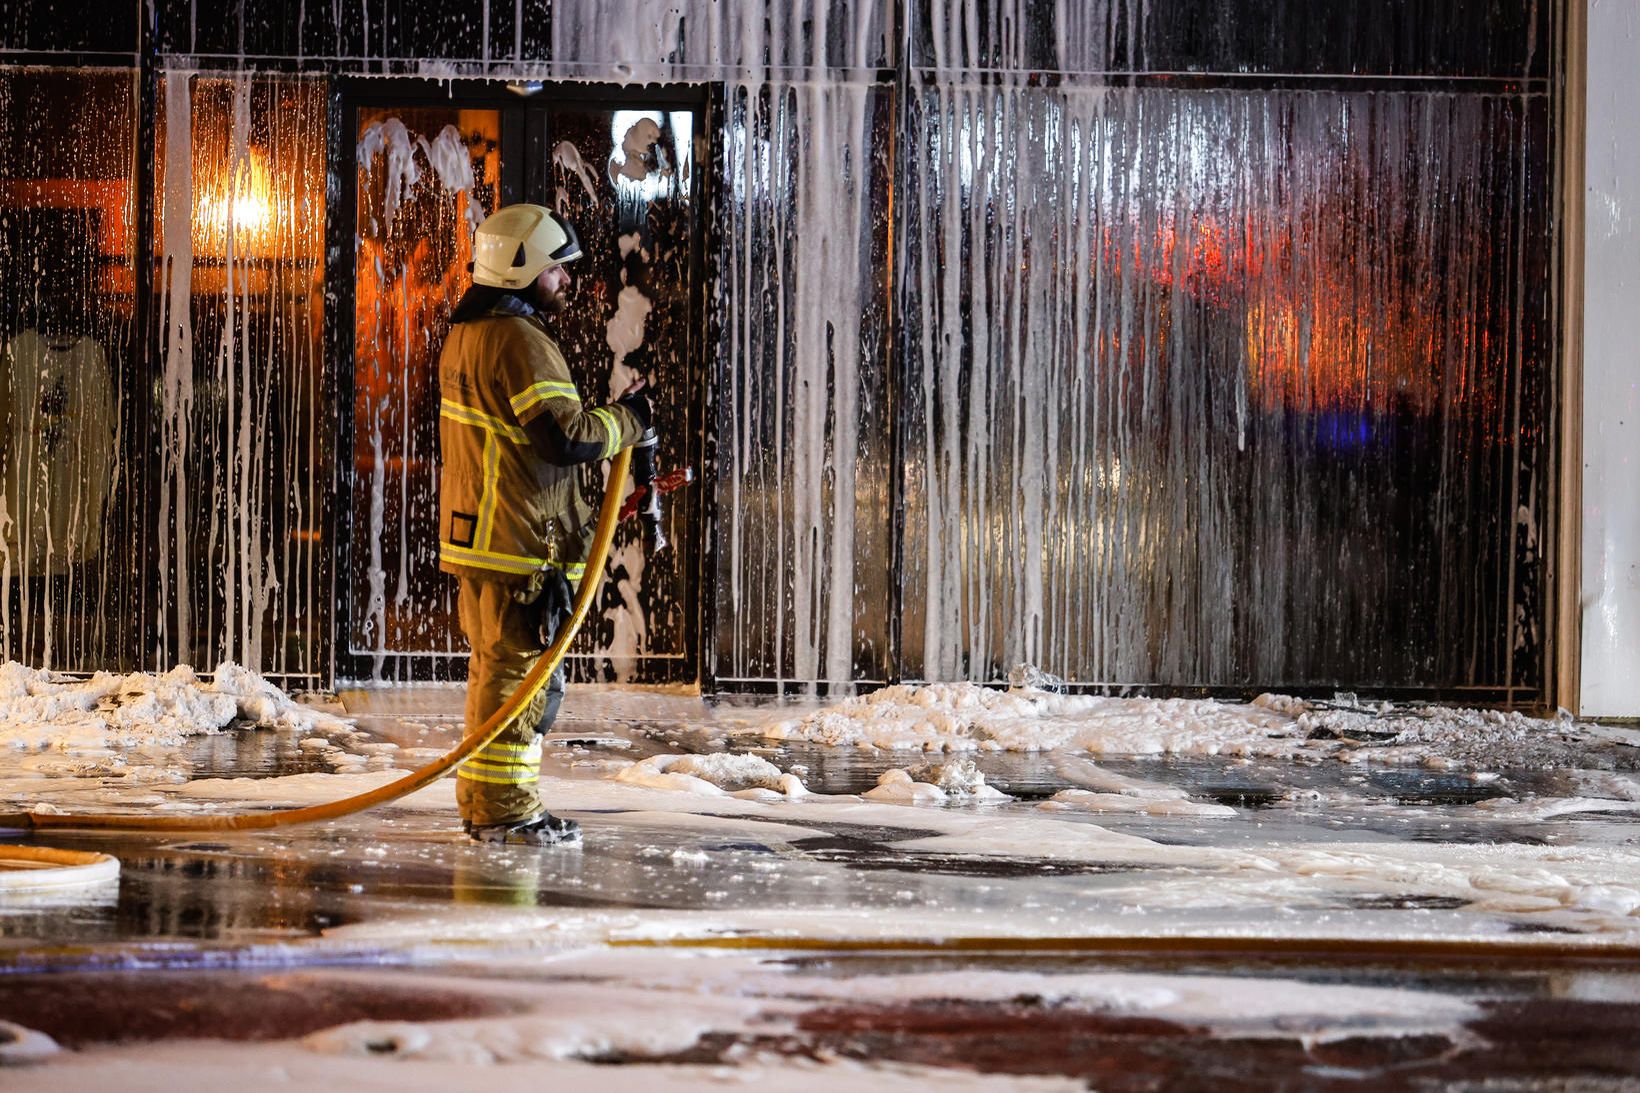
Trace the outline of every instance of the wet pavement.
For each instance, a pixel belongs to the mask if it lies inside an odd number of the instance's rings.
[[[1640,1070],[1640,1048],[1631,1033],[1640,1014],[1640,977],[1620,965],[1578,964],[1271,960],[974,953],[965,955],[771,955],[757,971],[777,968],[795,981],[787,991],[763,985],[751,995],[752,1021],[701,1033],[679,1050],[644,1050],[591,1037],[570,1054],[585,1088],[644,1081],[592,1068],[681,1067],[718,1086],[749,1061],[766,1073],[771,1059],[807,1067],[853,1061],[874,1068],[905,1066],[997,1076],[1065,1078],[1101,1090],[1618,1089],[1630,1088]],[[706,981],[653,987],[615,962],[590,975],[586,966],[514,968],[504,973],[480,966],[447,966],[432,980],[416,970],[375,969],[367,973],[308,967],[275,971],[125,972],[112,991],[108,972],[10,976],[0,997],[0,1018],[49,1034],[85,1068],[46,1064],[14,1073],[17,1088],[89,1088],[80,1079],[119,1073],[116,1063],[144,1044],[170,1043],[179,1088],[188,1088],[190,1042],[295,1043],[338,1027],[354,1029],[362,1049],[413,1089],[428,1051],[408,1031],[416,1027],[503,1029],[538,1016],[550,1023],[584,1001],[585,984],[672,995],[678,1005],[734,994]],[[1187,1018],[1129,1012],[1052,995],[1057,980],[1098,981],[1102,976],[1146,984],[1230,984],[1233,991],[1333,990],[1346,1004],[1336,1011],[1242,1027],[1218,1014]],[[936,980],[940,977],[1013,976],[1028,988],[1002,997],[924,997],[887,1001],[806,995],[815,981]],[[1468,1009],[1461,1025],[1406,1029],[1382,1012],[1351,1012],[1346,1003],[1356,990],[1460,998]],[[477,1061],[525,1064],[529,1060],[483,1057]]]
[[[115,854],[123,865],[117,886],[0,903],[0,1020],[48,1034],[71,1053],[15,1072],[57,1090],[102,1080],[133,1043],[290,1041],[352,1022],[406,1022],[432,1027],[550,1012],[554,993],[596,979],[647,991],[659,966],[687,979],[713,950],[746,947],[787,976],[880,981],[1003,975],[1053,982],[1138,974],[1153,997],[1201,980],[1290,992],[1294,983],[1344,991],[1381,990],[1463,1006],[1462,1016],[1436,1029],[1401,1028],[1381,1012],[1288,1014],[1250,1032],[1216,1010],[1191,1016],[1146,1003],[1069,1001],[1047,994],[815,997],[777,985],[754,997],[783,999],[778,1029],[724,1019],[667,1049],[611,1047],[607,1036],[553,1056],[587,1066],[669,1066],[706,1076],[732,1067],[862,1065],[847,1081],[889,1081],[898,1066],[985,1075],[1066,1077],[1099,1089],[1222,1088],[1626,1088],[1640,1071],[1640,1052],[1629,1033],[1640,1014],[1640,947],[1598,899],[1541,914],[1521,878],[1594,869],[1640,848],[1640,816],[1619,803],[1535,821],[1489,814],[1477,801],[1576,796],[1584,784],[1567,769],[1436,770],[1206,758],[1100,761],[1105,773],[1187,789],[1194,800],[1232,807],[1228,817],[1045,813],[1036,806],[1055,792],[1084,784],[1062,755],[987,753],[973,757],[990,782],[1015,798],[1001,805],[924,809],[829,800],[769,806],[725,798],[691,800],[609,781],[614,769],[650,755],[747,747],[687,715],[699,699],[636,703],[616,713],[595,694],[568,708],[546,755],[544,784],[587,831],[579,849],[474,847],[461,837],[445,783],[408,802],[335,823],[273,832],[193,836],[57,831],[33,842]],[[413,767],[459,737],[458,695],[433,692],[361,702],[351,751],[374,766]],[[184,756],[192,778],[271,778],[336,769],[335,757],[274,731],[200,738]],[[755,748],[819,795],[858,794],[916,757],[800,744]],[[1472,855],[1487,864],[1464,883],[1510,896],[1490,903],[1442,878]],[[689,983],[689,998],[739,998],[734,979]],[[609,958],[565,970],[565,953]],[[534,992],[512,997],[496,983],[528,983]],[[634,971],[622,955],[640,951],[649,963]]]

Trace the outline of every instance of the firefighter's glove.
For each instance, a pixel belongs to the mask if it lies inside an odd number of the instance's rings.
[[[653,418],[653,408],[650,400],[643,390],[628,392],[616,400],[616,404],[624,407],[631,411],[638,421],[641,429],[646,433],[651,429]]]
[[[573,596],[569,583],[562,571],[555,568],[546,568],[542,574],[543,580],[539,595],[528,606],[533,616],[532,625],[539,635],[542,648],[550,646],[573,611]]]
[[[656,456],[658,445],[658,439],[654,428],[646,428],[640,439],[634,447],[630,472],[634,483],[640,486],[647,487],[653,483],[657,475],[657,465]]]

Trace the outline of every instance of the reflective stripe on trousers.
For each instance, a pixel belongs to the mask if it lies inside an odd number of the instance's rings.
[[[538,781],[542,750],[540,736],[536,734],[532,744],[526,747],[510,744],[491,743],[480,749],[457,769],[457,777],[494,784],[520,784]]]

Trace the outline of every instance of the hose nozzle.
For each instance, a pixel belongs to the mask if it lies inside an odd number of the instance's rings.
[[[656,457],[658,438],[653,427],[646,429],[640,441],[633,447],[633,480],[638,502],[636,513],[642,521],[642,533],[647,552],[653,555],[668,548],[669,544],[663,525],[663,513],[659,489],[655,488],[657,474]]]

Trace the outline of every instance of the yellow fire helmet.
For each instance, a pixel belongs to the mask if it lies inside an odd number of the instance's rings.
[[[473,280],[475,284],[507,289],[519,289],[529,286],[544,270],[580,258],[582,253],[576,232],[568,222],[548,208],[531,204],[515,204],[503,208],[485,219],[476,230],[473,248]]]

